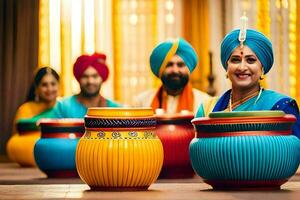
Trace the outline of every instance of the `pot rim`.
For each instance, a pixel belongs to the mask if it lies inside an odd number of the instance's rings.
[[[55,118],[51,119],[41,119],[38,123],[39,126],[46,126],[44,127],[51,126],[63,127],[78,126],[84,126],[84,120],[80,118]]]
[[[242,117],[236,118],[238,117],[217,118],[212,118],[206,117],[196,118],[191,121],[194,125],[214,125],[219,124],[217,125],[226,124],[255,124],[261,124],[276,123],[287,123],[296,122],[296,118],[294,115],[290,114],[286,114],[285,116],[281,117],[268,117],[260,116],[256,117],[254,116],[246,117]]]
[[[72,139],[81,138],[84,134],[85,133],[75,132],[60,132],[58,133],[42,133],[41,136],[42,139],[52,138],[63,139]]]
[[[88,118],[89,119],[100,119],[107,120],[105,119],[110,120],[142,120],[147,119],[152,120],[156,120],[156,117],[154,115],[150,116],[142,116],[138,117],[137,115],[137,117],[119,116],[116,117],[112,116],[94,116],[86,115],[85,114],[84,119]]]
[[[92,108],[88,108],[88,110],[86,114],[86,116],[99,117],[140,117],[146,117],[153,116],[154,114],[153,109],[150,107],[138,107],[134,108],[128,107],[90,107]]]
[[[156,114],[155,116],[158,122],[159,121],[169,121],[186,120],[190,120],[194,119],[194,115],[190,113],[191,114],[183,114],[177,113],[175,114]]]
[[[292,130],[286,130],[284,131],[240,131],[222,132],[212,132],[208,133],[202,132],[196,132],[196,138],[209,138],[224,137],[228,137],[247,136],[287,136],[292,135]]]
[[[256,111],[223,111],[213,112],[209,113],[209,117],[212,118],[220,118],[237,117],[260,117],[258,116],[265,117],[282,117],[286,114],[281,110],[260,110]]]

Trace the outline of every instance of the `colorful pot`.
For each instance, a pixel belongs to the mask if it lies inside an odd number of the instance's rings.
[[[189,154],[189,145],[191,141],[195,136],[195,132],[191,121],[194,117],[193,114],[175,114],[173,115],[165,114],[163,115],[157,115],[157,125],[156,134],[160,139],[163,145],[164,151],[164,161],[162,170],[159,177],[162,178],[190,178],[194,176],[194,172],[191,165]]]
[[[80,140],[77,147],[76,156],[76,166],[81,179],[85,182],[94,190],[146,190],[157,178],[160,172],[163,162],[163,148],[160,140],[155,134],[155,129],[156,121],[151,108],[132,109],[128,108],[89,108],[85,120],[86,131],[84,135]]]
[[[242,116],[240,111],[236,118],[233,111],[230,117],[200,118],[192,120],[197,132],[197,138],[193,139],[190,145],[190,154],[193,167],[197,174],[203,178],[205,182],[209,184],[215,189],[279,189],[282,184],[288,181],[289,178],[294,175],[299,165],[300,159],[300,141],[296,136],[292,135],[291,127],[297,119],[292,115],[286,115],[282,117],[270,114],[263,115],[263,110],[258,117],[247,115],[246,111]]]
[[[41,120],[40,124],[42,135],[35,145],[34,150],[34,154],[36,163],[40,170],[47,174],[48,177],[77,177],[78,175],[76,170],[75,159],[76,148],[80,137],[84,134],[84,121],[81,119],[49,119],[45,120]]]
[[[36,142],[40,137],[40,132],[38,127],[36,124],[36,120],[28,119],[22,119],[17,122],[17,128],[18,134],[13,135],[9,140],[7,144],[7,153],[10,160],[14,161],[21,165],[23,167],[29,167],[36,166],[33,152],[34,146]]]

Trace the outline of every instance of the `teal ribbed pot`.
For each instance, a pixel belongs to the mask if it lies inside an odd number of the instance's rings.
[[[290,114],[283,117],[272,117],[268,116],[258,117],[241,117],[237,118],[231,117],[226,120],[225,118],[199,118],[192,121],[197,131],[197,137],[192,140],[190,144],[190,157],[193,168],[199,176],[203,178],[205,182],[209,184],[215,189],[277,189],[291,177],[295,174],[300,162],[300,140],[295,136],[291,134],[291,127],[296,118]],[[250,127],[248,131],[246,127]]]

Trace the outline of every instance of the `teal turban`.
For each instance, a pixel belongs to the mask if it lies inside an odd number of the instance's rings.
[[[247,29],[246,38],[246,39],[243,44],[249,47],[256,55],[262,64],[264,71],[265,75],[270,70],[273,65],[274,60],[273,56],[273,52],[272,45],[269,39],[261,33],[257,31],[249,29]],[[237,30],[233,30],[233,31],[226,35],[222,42],[221,47],[221,61],[223,66],[226,71],[227,69],[227,62],[229,59],[233,51],[240,45],[240,41],[238,39],[240,30],[238,28]]]
[[[158,77],[161,77],[162,73],[164,70],[168,62],[175,54],[179,56],[184,61],[190,72],[192,72],[196,66],[198,61],[197,59],[197,55],[195,51],[191,45],[188,42],[181,38],[178,39],[174,41],[166,41],[159,44],[155,47],[151,54],[150,59],[150,64],[152,72]]]

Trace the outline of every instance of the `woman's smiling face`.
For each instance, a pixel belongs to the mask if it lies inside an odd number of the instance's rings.
[[[241,90],[246,89],[244,90],[248,90],[258,86],[260,78],[263,73],[262,69],[262,65],[261,63],[255,54],[249,47],[245,46],[242,48],[238,47],[234,50],[229,59],[227,62],[227,69],[228,77],[231,81],[232,83],[232,87]]]

